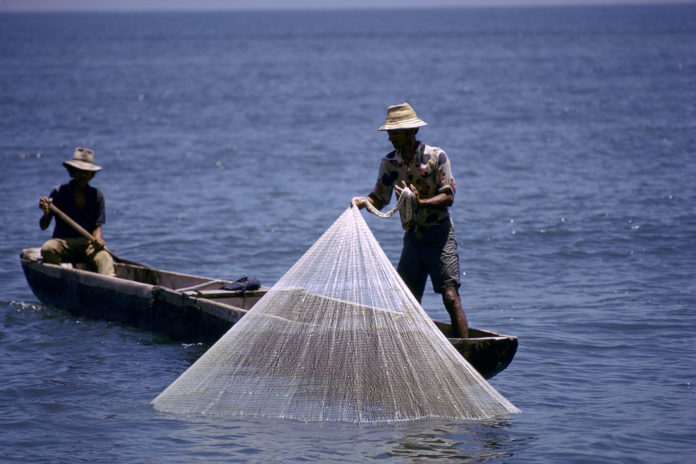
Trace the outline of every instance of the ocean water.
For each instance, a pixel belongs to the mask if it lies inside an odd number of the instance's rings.
[[[696,61],[696,6],[266,12],[0,15],[0,139],[3,173],[0,188],[0,463],[116,462],[121,463],[304,462],[687,463],[696,457]],[[453,211],[463,272],[461,293],[470,324],[520,337],[517,358],[490,383],[523,412],[492,422],[453,423],[428,421],[376,426],[260,420],[187,419],[155,413],[149,402],[205,351],[206,346],[173,344],[160,335],[99,321],[77,318],[39,303],[26,284],[18,259],[21,248],[40,245],[51,234],[38,228],[38,198],[68,179],[62,164],[77,146],[92,147],[103,170],[92,182],[106,193],[107,207],[106,242],[120,256],[166,269],[220,278],[253,275],[269,286],[276,282],[346,208],[352,196],[368,193],[375,180],[379,158],[392,148],[379,128],[388,105],[408,101],[429,124],[419,132],[420,140],[448,151],[458,188]],[[384,220],[363,214],[388,256],[396,263],[402,241],[398,219]],[[422,304],[434,319],[448,318],[431,287]]]

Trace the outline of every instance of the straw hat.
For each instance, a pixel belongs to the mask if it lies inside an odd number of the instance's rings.
[[[418,118],[416,113],[408,103],[404,103],[388,107],[386,121],[378,130],[383,131],[402,129],[409,129],[423,126],[428,124],[426,122]]]
[[[64,162],[63,165],[67,167],[72,167],[80,170],[94,172],[99,172],[102,168],[94,164],[94,155],[93,150],[86,148],[76,148],[72,160]]]

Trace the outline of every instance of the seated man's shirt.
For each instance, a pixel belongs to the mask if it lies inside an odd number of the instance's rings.
[[[53,200],[53,204],[81,226],[91,234],[97,226],[105,224],[105,203],[103,194],[100,190],[91,186],[87,186],[86,199],[86,203],[84,209],[79,209],[74,200],[74,193],[72,182],[54,187],[50,195]],[[53,234],[53,238],[70,238],[81,237],[80,234],[62,220],[56,217],[56,222]]]

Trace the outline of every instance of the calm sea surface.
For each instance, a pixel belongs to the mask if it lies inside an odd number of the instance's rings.
[[[0,15],[0,154],[3,166],[0,187],[0,463],[404,462],[589,463],[694,463],[696,447],[696,6],[309,12]],[[80,319],[40,304],[26,284],[18,259],[21,248],[39,245],[51,235],[39,229],[38,198],[68,179],[62,164],[77,146],[92,147],[103,170],[93,181],[107,196],[106,242],[118,255],[166,269],[220,278],[254,275],[269,286],[276,282],[347,207],[351,196],[367,193],[375,181],[378,159],[391,149],[385,135],[377,131],[388,105],[408,100],[429,124],[419,134],[423,141],[446,149],[459,187],[453,210],[464,276],[461,291],[471,325],[519,336],[521,346],[512,365],[490,383],[523,411],[502,421],[466,423],[419,422],[374,426],[276,421],[192,420],[155,413],[149,402],[205,351],[206,346],[176,345],[158,335],[100,321]],[[401,245],[400,221],[365,217],[389,257],[396,262]],[[433,318],[448,318],[431,287],[423,305]]]

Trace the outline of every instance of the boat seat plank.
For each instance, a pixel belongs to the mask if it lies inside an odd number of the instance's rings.
[[[191,291],[193,291],[209,285],[220,284],[220,283],[224,283],[227,281],[219,280],[209,280],[198,284],[184,288],[176,289],[176,290],[180,292],[188,294]]]
[[[183,293],[188,296],[194,297],[211,298],[223,298],[239,296],[243,296],[245,292],[236,290],[235,291],[218,289],[213,289],[211,290],[194,290],[184,291]]]

